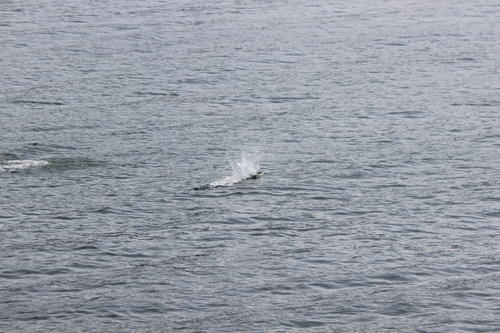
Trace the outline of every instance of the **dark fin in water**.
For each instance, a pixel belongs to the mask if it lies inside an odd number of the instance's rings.
[[[248,178],[249,179],[256,179],[260,178],[263,174],[263,172],[257,172],[256,174]]]
[[[208,185],[204,185],[197,187],[193,188],[193,190],[205,190],[212,189],[225,186],[226,185],[218,185],[206,184]],[[256,179],[261,178],[264,173],[262,172],[257,172],[256,174],[245,179]]]
[[[202,185],[204,186],[196,187],[192,190],[205,190],[213,188],[212,186],[208,185]]]

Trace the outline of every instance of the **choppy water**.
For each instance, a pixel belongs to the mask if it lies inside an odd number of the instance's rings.
[[[31,1],[0,2],[1,57],[0,116],[0,332],[23,332],[491,332],[500,330],[500,6],[497,0],[459,1],[294,1]],[[260,170],[263,176],[246,180]]]

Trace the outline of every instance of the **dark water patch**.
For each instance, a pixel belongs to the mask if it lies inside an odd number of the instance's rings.
[[[390,43],[386,43],[385,45],[392,46],[407,46],[407,44],[405,43],[401,43],[394,42]]]
[[[292,327],[305,328],[321,327],[326,325],[328,323],[323,322],[307,320],[292,320],[288,323],[282,323],[283,326],[288,326]]]
[[[492,197],[490,196],[488,197],[483,198],[480,200],[485,201],[493,201],[495,202],[500,201],[500,197]]]
[[[40,269],[36,270],[32,269],[5,270],[0,272],[0,277],[7,279],[21,279],[27,276],[36,275],[34,276],[45,275],[52,276],[54,275],[69,274],[73,272],[67,268],[49,268],[47,269]]]
[[[332,160],[311,160],[313,161],[308,161],[308,163],[316,163],[323,164],[321,163],[328,164],[334,164],[341,163],[340,161]]]
[[[58,158],[46,159],[50,164],[45,168],[52,171],[70,170],[79,169],[95,168],[107,166],[107,163],[103,161],[94,160],[90,158],[83,157],[79,158]]]
[[[408,278],[403,275],[399,274],[391,273],[390,274],[386,274],[377,276],[372,276],[368,278],[376,280],[386,283],[404,283],[414,280]]]
[[[5,161],[15,160],[19,160],[21,159],[18,155],[10,153],[0,153],[0,162]]]
[[[409,119],[418,118],[423,118],[425,114],[423,111],[394,111],[387,114],[392,115],[400,115],[405,117],[406,118],[411,118]]]
[[[11,103],[20,104],[27,104],[43,106],[62,106],[66,105],[66,103],[51,101],[43,101],[25,100],[16,100]]]
[[[48,126],[44,127],[34,127],[30,129],[30,131],[35,132],[44,132],[42,133],[49,132],[55,132],[68,130],[68,127],[62,126]]]
[[[498,211],[494,211],[484,212],[483,215],[489,217],[500,217],[500,210],[496,210]]]
[[[146,92],[138,91],[133,93],[137,94],[135,95],[142,96],[179,96],[179,93],[175,92]]]
[[[299,101],[315,99],[318,99],[318,97],[310,96],[306,96],[304,97],[272,97],[268,98],[269,102],[274,103],[283,103]]]
[[[81,245],[83,246],[78,246],[73,249],[73,250],[77,251],[88,250],[96,250],[100,249],[96,246],[90,245]]]
[[[499,103],[496,101],[494,102],[476,102],[478,103],[470,102],[464,104],[467,106],[474,106],[485,107],[498,106]]]

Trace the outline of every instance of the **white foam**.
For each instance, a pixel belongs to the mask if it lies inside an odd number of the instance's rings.
[[[46,161],[28,160],[10,160],[8,161],[0,161],[0,172],[3,171],[15,171],[34,168],[42,167],[47,165],[51,163]]]
[[[229,186],[240,182],[246,179],[254,177],[259,175],[259,163],[261,156],[258,152],[253,153],[249,153],[241,152],[241,161],[229,161],[233,171],[232,175],[220,180],[215,181],[209,184],[210,187]]]

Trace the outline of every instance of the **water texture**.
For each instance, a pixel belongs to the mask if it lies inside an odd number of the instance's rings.
[[[408,0],[310,1],[56,1],[11,0],[0,3],[0,332],[500,332],[500,5],[494,0],[462,1],[438,0],[433,2]]]

